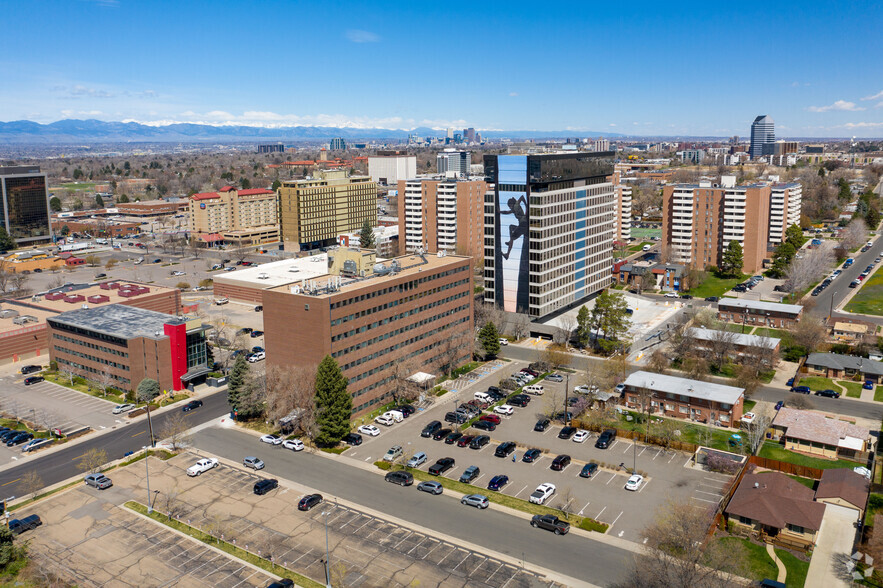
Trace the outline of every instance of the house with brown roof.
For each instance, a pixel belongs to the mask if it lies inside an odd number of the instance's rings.
[[[830,418],[815,412],[782,407],[776,414],[770,426],[773,439],[781,441],[786,449],[833,459],[862,459],[871,446],[870,430],[846,421]]]
[[[858,510],[859,517],[863,516],[869,493],[869,480],[849,468],[841,468],[824,470],[815,494],[816,501]]]
[[[825,504],[814,501],[814,491],[780,472],[747,473],[724,511],[729,521],[734,523],[735,528],[758,534],[760,539],[804,548],[814,545],[826,508]]]

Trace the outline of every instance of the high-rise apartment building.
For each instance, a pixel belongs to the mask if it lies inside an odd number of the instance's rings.
[[[782,242],[785,238],[785,230],[792,225],[800,225],[800,221],[802,206],[802,184],[795,183],[773,183],[770,187],[771,191],[770,210],[769,216],[770,220],[769,237],[769,242],[774,245]]]
[[[486,180],[489,184],[485,199],[485,301],[494,304],[508,312],[524,313],[532,317],[545,317],[607,287],[611,279],[613,241],[616,233],[616,208],[617,198],[612,180],[615,154],[611,152],[578,152],[528,155],[485,155],[484,160]]]
[[[29,246],[52,242],[52,236],[50,223],[49,200],[47,177],[38,166],[17,166],[13,167],[0,167],[0,196],[2,196],[2,209],[0,209],[0,222],[10,236],[21,246]]]
[[[283,243],[287,248],[307,250],[334,245],[339,235],[360,230],[367,219],[372,227],[376,226],[377,212],[377,184],[367,176],[349,176],[342,170],[321,172],[315,179],[284,181],[279,189],[279,216]]]
[[[279,240],[279,230],[277,196],[275,191],[264,189],[254,189],[238,190],[230,186],[225,186],[217,192],[199,193],[191,196],[189,209],[190,227],[193,236],[206,242],[225,241],[241,245],[274,242]]]
[[[377,156],[368,156],[368,172],[372,180],[377,184],[393,186],[400,180],[416,177],[417,173],[416,164],[416,156],[399,153],[393,154],[386,154],[379,152]]]
[[[422,178],[398,181],[398,209],[399,239],[403,246],[402,253],[422,250],[432,253],[443,251],[481,258],[484,254],[484,201],[487,184],[482,180],[472,180],[436,178]]]
[[[595,140],[593,144],[593,150],[597,152],[602,151],[606,152],[610,150],[610,143],[608,139],[602,138],[598,138],[600,139]]]
[[[751,135],[749,153],[751,159],[756,159],[762,156],[765,144],[775,143],[774,121],[767,115],[761,115],[756,117],[751,126]]]
[[[617,208],[617,224],[615,237],[617,241],[624,241],[631,237],[632,207],[632,187],[617,182],[616,187]]]
[[[471,154],[466,151],[459,151],[452,149],[445,149],[444,151],[437,154],[437,170],[438,174],[443,176],[448,175],[466,177],[469,173],[471,162]]]
[[[340,150],[347,150],[347,141],[343,138],[332,138],[329,145],[329,149],[333,151]]]
[[[273,144],[262,144],[258,145],[257,150],[258,154],[279,153],[284,152],[284,144],[280,142]]]
[[[735,176],[724,176],[720,185],[705,181],[698,184],[682,184],[663,186],[662,243],[671,250],[672,261],[700,268],[713,265],[720,266],[722,254],[733,240],[739,242],[743,250],[743,271],[751,273],[760,270],[768,249],[771,203],[771,189],[769,185],[758,184],[743,186],[735,185]]]
[[[373,251],[337,247],[328,253],[329,274],[293,285],[281,285],[263,291],[265,342],[268,365],[284,368],[291,366],[316,366],[327,354],[335,358],[347,380],[355,415],[361,415],[391,401],[403,378],[420,372],[437,373],[470,360],[474,335],[472,265],[470,258],[450,255],[401,256],[387,263],[377,264]]]

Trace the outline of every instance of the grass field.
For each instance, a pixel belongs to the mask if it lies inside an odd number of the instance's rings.
[[[55,189],[80,190],[93,190],[96,184],[93,182],[72,182],[68,183],[64,183],[59,186],[48,188],[51,190]]]
[[[883,272],[878,270],[871,276],[865,280],[859,291],[847,304],[844,309],[849,312],[874,315],[883,315]]]
[[[653,237],[661,237],[661,229],[641,228],[636,228],[632,227],[630,233],[631,237],[638,239],[649,239]]]
[[[862,384],[855,382],[847,382],[839,381],[838,383],[842,388],[846,389],[846,396],[853,398],[860,398],[862,391]]]
[[[788,551],[783,549],[775,549],[775,553],[785,566],[787,574],[786,579],[786,586],[802,587],[805,584],[809,566],[809,562],[800,559]]]
[[[734,278],[721,278],[708,274],[705,280],[698,286],[689,290],[688,293],[697,298],[705,298],[711,296],[721,297],[726,292],[730,290],[735,286],[743,281],[744,277]]]
[[[838,387],[834,383],[832,379],[816,376],[809,376],[800,378],[799,385],[807,386],[813,391],[831,389],[839,391]]]
[[[785,449],[777,443],[773,442],[765,442],[758,455],[762,457],[809,467],[820,469],[836,469],[846,467],[852,468],[860,464],[851,461],[843,460],[831,460],[812,457],[792,452]]]
[[[876,388],[874,395],[874,401],[881,402],[883,402],[883,385],[878,385]]]
[[[653,246],[655,244],[651,241],[642,241],[642,242],[629,246],[628,249],[629,252],[634,253],[642,250],[645,245]]]
[[[758,327],[752,334],[760,336],[784,339],[787,333],[787,331],[762,327]]]
[[[741,552],[744,553],[747,561],[749,579],[760,580],[767,578],[776,578],[778,571],[776,564],[769,556],[764,546],[758,545],[744,539],[733,537],[726,537],[718,540],[727,546],[727,551],[735,553]]]

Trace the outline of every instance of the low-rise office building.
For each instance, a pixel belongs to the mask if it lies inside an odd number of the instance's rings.
[[[720,423],[725,426],[730,426],[740,420],[743,415],[744,389],[735,387],[642,371],[638,371],[629,375],[625,382],[625,399],[627,407],[640,410],[649,399],[650,414],[691,420],[706,423]]]
[[[69,311],[47,319],[50,357],[63,370],[68,370],[89,380],[100,381],[106,377],[110,379],[110,385],[121,390],[133,391],[144,378],[155,379],[163,390],[180,390],[204,378],[209,372],[205,332],[212,328],[199,320],[189,321],[184,318],[119,304],[107,305]]]
[[[132,217],[152,217],[168,215],[173,215],[187,210],[188,206],[187,200],[151,200],[145,201],[122,203],[117,203],[115,206],[119,214]],[[143,180],[149,184],[153,180]]]
[[[747,326],[763,326],[779,328],[791,328],[799,322],[803,311],[803,306],[799,305],[776,303],[752,300],[723,298],[718,303],[718,319],[728,322],[745,324]]]
[[[65,264],[64,259],[54,254],[44,250],[34,249],[35,250],[16,251],[0,258],[0,270],[10,273],[29,273],[35,270],[44,271],[58,269],[62,268]]]
[[[353,414],[362,415],[392,400],[398,378],[419,372],[434,373],[470,360],[474,335],[471,259],[465,256],[425,255],[400,256],[389,262],[378,263],[364,250],[339,248],[329,251],[328,273],[320,277],[264,290],[263,297],[267,366],[316,366],[327,354],[335,358],[348,382],[348,390],[353,398]],[[400,372],[403,366],[410,374]]]

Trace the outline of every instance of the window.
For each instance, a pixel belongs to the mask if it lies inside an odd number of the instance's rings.
[[[683,406],[679,406],[679,412],[683,414],[689,414],[690,411],[688,407]]]
[[[748,525],[753,525],[753,521],[750,518],[742,516],[738,516],[738,520],[741,524]]]
[[[787,523],[787,529],[791,532],[798,534],[803,534],[805,533],[805,529],[801,526],[795,525],[789,523],[788,525]]]

